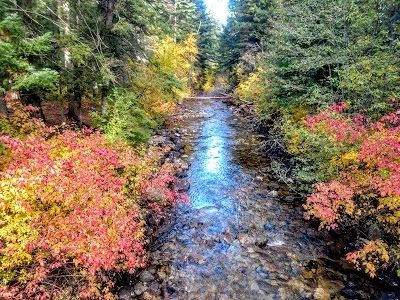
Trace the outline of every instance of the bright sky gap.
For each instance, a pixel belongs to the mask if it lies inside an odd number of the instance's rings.
[[[229,13],[228,8],[228,0],[205,0],[205,4],[206,4],[208,9],[213,17],[222,24],[225,25]]]

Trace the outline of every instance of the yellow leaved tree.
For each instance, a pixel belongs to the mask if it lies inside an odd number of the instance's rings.
[[[138,95],[139,105],[152,117],[172,112],[177,101],[190,94],[194,76],[193,71],[193,67],[198,51],[196,43],[196,38],[194,34],[189,34],[186,40],[178,43],[172,38],[168,36],[156,44],[156,48],[155,52],[148,62],[144,64],[131,61],[130,66],[133,82],[133,92]]]
[[[262,76],[263,70],[260,66],[256,72],[251,73],[247,76],[243,76],[243,69],[239,68],[238,67],[237,74],[240,82],[237,86],[234,91],[234,95],[242,99],[250,101],[257,100],[260,96],[264,89],[264,84]]]

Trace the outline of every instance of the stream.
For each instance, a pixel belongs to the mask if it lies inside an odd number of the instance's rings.
[[[186,154],[181,158],[191,165],[188,173],[190,205],[180,205],[174,213],[172,227],[157,239],[151,252],[152,272],[158,279],[159,298],[154,294],[140,298],[157,299],[294,299],[400,299],[397,291],[378,286],[360,273],[353,271],[344,260],[331,260],[326,253],[327,244],[332,243],[325,232],[317,230],[304,220],[300,203],[296,202],[287,187],[274,181],[268,159],[255,151],[260,141],[235,110],[219,100],[185,100],[184,105],[186,112],[177,125],[184,137]]]

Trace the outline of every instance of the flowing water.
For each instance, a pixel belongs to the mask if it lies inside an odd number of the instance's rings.
[[[303,218],[300,204],[284,202],[290,191],[273,181],[268,159],[257,153],[258,140],[232,108],[217,100],[186,100],[187,111],[178,126],[183,133],[186,146],[186,155],[182,158],[191,164],[188,177],[191,187],[188,193],[191,202],[190,206],[183,205],[176,210],[172,228],[158,238],[151,253],[158,277],[162,280],[162,299],[168,299],[397,299],[396,292],[375,286],[362,276],[347,269],[345,262],[330,260],[324,250],[328,242],[327,236],[313,228]]]

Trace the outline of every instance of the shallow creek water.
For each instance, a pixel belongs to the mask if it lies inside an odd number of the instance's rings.
[[[325,234],[314,229],[302,218],[301,205],[282,201],[289,193],[283,185],[273,182],[268,160],[255,151],[258,140],[235,112],[219,100],[191,100],[184,103],[187,112],[177,126],[183,131],[186,150],[183,160],[191,164],[188,177],[191,187],[188,193],[192,205],[183,205],[176,210],[172,227],[157,239],[151,255],[159,277],[162,281],[162,299],[356,299],[396,299],[396,293],[375,286],[367,279],[352,271],[343,272],[340,261],[331,261],[324,252],[327,241]]]

